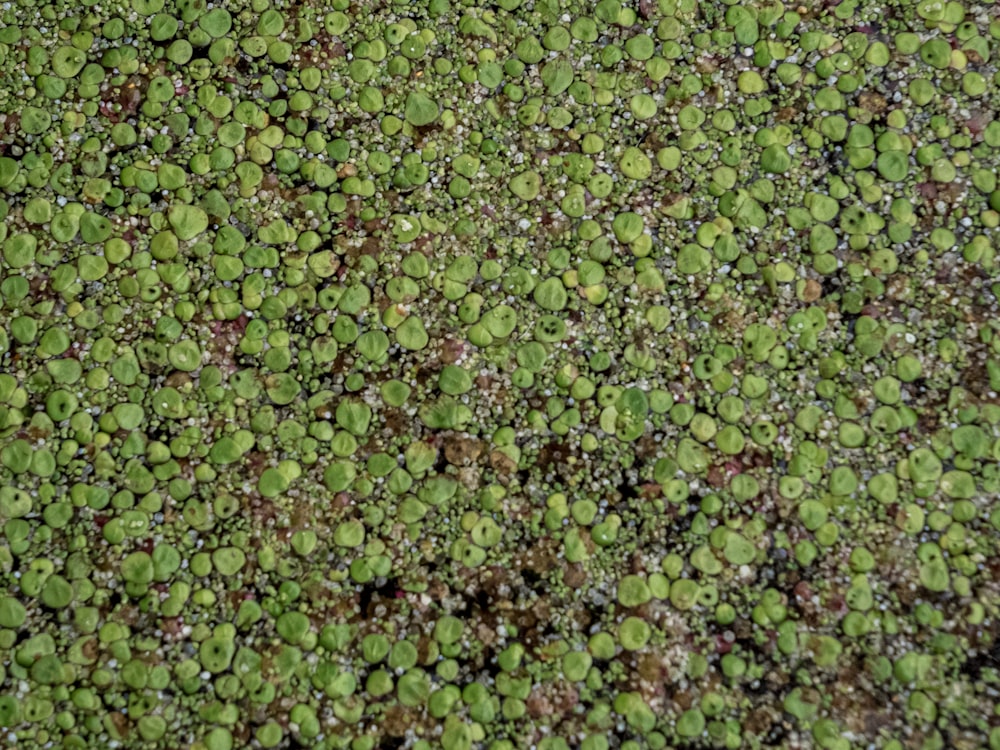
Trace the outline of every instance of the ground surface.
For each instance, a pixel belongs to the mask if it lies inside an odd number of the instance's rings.
[[[553,0],[289,3],[4,3],[0,22],[0,746],[31,748],[578,748],[1000,748],[998,616],[1000,505],[1000,325],[997,314],[999,6],[973,2],[718,3],[675,0],[559,4]]]

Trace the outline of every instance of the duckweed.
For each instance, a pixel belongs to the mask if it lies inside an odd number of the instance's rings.
[[[17,747],[434,747],[775,747],[806,740],[820,747],[997,747],[995,614],[1000,444],[997,246],[996,20],[962,2],[716,5],[689,0],[581,5],[503,0],[491,7],[441,2],[313,6],[132,2],[10,6],[0,9],[0,526],[0,728]]]

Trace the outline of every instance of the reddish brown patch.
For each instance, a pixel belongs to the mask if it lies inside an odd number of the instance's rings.
[[[477,438],[468,435],[453,433],[444,437],[444,454],[449,463],[458,466],[470,464],[480,457],[483,450],[483,442]]]
[[[797,583],[794,588],[794,594],[799,603],[804,603],[810,601],[813,595],[813,591],[809,583],[803,580]]]
[[[500,478],[505,477],[517,471],[517,463],[506,454],[498,450],[495,450],[490,453],[490,464],[493,470],[497,473]]]
[[[445,364],[453,364],[459,360],[465,353],[469,347],[467,343],[460,339],[447,338],[442,340],[438,350],[438,359]]]
[[[825,604],[827,610],[832,612],[839,617],[846,615],[849,610],[845,599],[843,595],[839,593],[832,593],[827,598]]]
[[[556,716],[561,719],[571,713],[579,701],[579,694],[575,687],[564,681],[540,685],[534,688],[525,703],[528,714],[533,718],[541,718],[545,716]]]
[[[811,303],[822,297],[822,285],[814,279],[808,279],[805,284],[803,289],[802,296],[803,301]]]
[[[745,730],[751,734],[759,736],[766,734],[774,722],[774,718],[767,707],[761,707],[752,712],[743,724]]]
[[[563,576],[563,582],[572,589],[577,589],[582,587],[588,579],[587,573],[583,565],[579,563],[574,563],[566,566]]]
[[[415,724],[415,717],[409,709],[399,705],[392,705],[387,708],[384,713],[380,725],[390,737],[401,737],[405,736],[407,732]]]
[[[183,617],[165,617],[160,619],[159,625],[161,630],[168,636],[172,638],[181,634],[184,624]]]
[[[886,98],[877,92],[865,91],[860,94],[859,99],[859,105],[864,109],[876,115],[882,114],[887,108],[887,102]]]
[[[663,657],[658,653],[654,652],[650,652],[639,655],[636,661],[635,668],[636,672],[640,679],[652,683],[660,683],[668,676]]]
[[[127,717],[123,713],[116,711],[109,713],[109,718],[114,726],[116,731],[119,735],[124,736],[128,734],[130,723]]]
[[[653,482],[645,483],[639,486],[638,491],[639,497],[647,501],[651,501],[659,498],[662,494],[662,487],[660,484]]]
[[[8,113],[4,122],[3,128],[5,133],[8,135],[14,134],[18,131],[20,123],[20,114],[15,112],[16,113]]]
[[[119,121],[119,117],[111,101],[101,101],[98,105],[98,111],[102,117],[112,124],[117,124]]]
[[[786,106],[788,107],[783,107],[778,110],[775,115],[775,120],[778,122],[788,122],[794,120],[799,113],[799,111],[796,107]]]
[[[96,660],[99,655],[98,639],[92,637],[85,640],[81,648],[81,651],[84,657],[91,660]]]
[[[132,76],[120,90],[117,100],[122,118],[129,117],[136,113],[143,99],[143,92],[146,86],[146,81],[139,76]]]
[[[725,467],[722,465],[717,464],[710,467],[706,476],[706,480],[709,485],[714,488],[721,488],[727,483]]]

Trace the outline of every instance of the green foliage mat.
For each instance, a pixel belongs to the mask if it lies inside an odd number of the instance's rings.
[[[1000,749],[1000,365],[998,5],[978,1],[711,2],[694,0],[294,1],[5,2],[0,24],[0,745],[19,748],[398,748],[458,750],[651,748]]]

